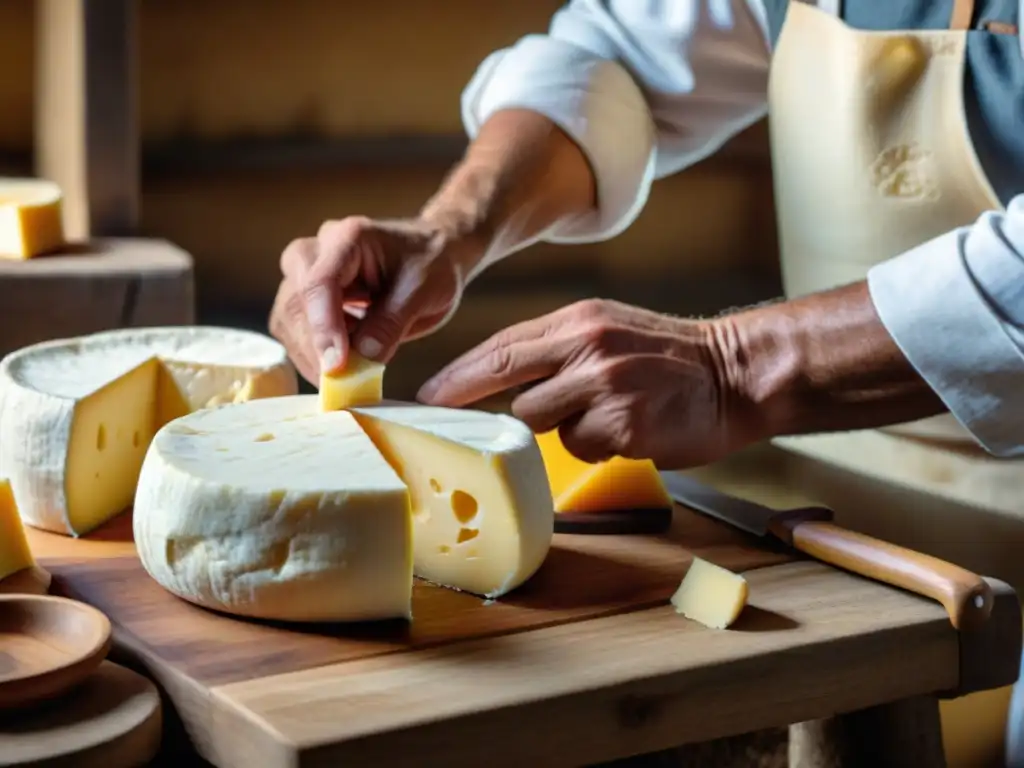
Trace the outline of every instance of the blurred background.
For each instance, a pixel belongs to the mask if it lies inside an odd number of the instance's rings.
[[[403,216],[416,213],[466,146],[458,108],[461,90],[485,55],[531,31],[543,32],[561,0],[520,0],[509,2],[393,0],[335,3],[318,0],[141,0],[136,5],[137,125],[140,142],[138,233],[168,239],[193,255],[197,320],[263,330],[279,279],[278,256],[292,237],[314,234],[323,220],[352,214]],[[460,314],[439,334],[408,347],[388,370],[389,396],[406,397],[438,366],[502,327],[590,295],[616,298],[679,314],[704,313],[777,295],[779,284],[767,140],[763,123],[740,135],[723,152],[675,178],[657,183],[651,202],[636,225],[615,240],[591,247],[538,246],[491,269],[471,287]],[[37,43],[34,24],[46,3],[29,0],[0,1],[0,176],[32,173]],[[116,100],[116,96],[94,87],[85,98]]]

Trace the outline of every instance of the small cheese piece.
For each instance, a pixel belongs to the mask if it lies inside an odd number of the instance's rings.
[[[162,427],[151,444],[140,475],[133,514],[134,536],[141,562],[149,574],[168,591],[197,604],[237,615],[288,621],[354,621],[410,617],[413,572],[409,496],[403,483],[348,412],[320,413],[314,396],[298,396],[267,399],[196,412]]]
[[[482,412],[393,403],[336,412],[320,412],[317,396],[303,395],[255,401],[192,414],[163,426],[151,444],[139,479],[133,518],[136,546],[145,569],[158,583],[184,599],[225,612],[268,619],[350,621],[410,616],[412,577],[494,598],[525,582],[542,565],[552,542],[554,513],[540,453],[527,426],[510,417]]]
[[[0,178],[0,258],[27,259],[57,250],[65,243],[62,215],[62,192],[58,185],[46,180],[27,178]]]
[[[553,537],[554,519],[551,495],[541,456],[532,432],[522,422],[506,415],[477,411],[385,402],[375,407],[355,408],[351,412],[409,488],[414,519],[415,575],[434,583],[493,598],[503,595],[530,579],[546,558]]]
[[[0,479],[0,581],[16,573],[35,566],[35,561],[32,555],[9,481],[5,479]]]
[[[559,513],[580,513],[628,510],[673,508],[673,504],[654,463],[649,460],[636,460],[618,457],[594,464],[582,461],[569,452],[562,443],[557,429],[536,436],[541,451],[553,494],[555,511]]]
[[[384,364],[367,359],[350,350],[345,369],[338,374],[321,374],[319,385],[319,402],[321,411],[342,410],[357,406],[373,405],[381,402],[383,395],[383,379],[385,368]]]
[[[694,556],[688,571],[670,601],[678,613],[709,628],[724,629],[733,624],[747,604],[748,585],[743,576]]]
[[[0,475],[9,477],[19,502],[23,520],[34,527],[71,535],[83,535],[130,507],[141,464],[154,433],[166,422],[198,409],[233,402],[245,393],[266,397],[295,394],[298,380],[282,346],[263,334],[207,326],[113,330],[85,337],[40,343],[8,355],[0,364]]]

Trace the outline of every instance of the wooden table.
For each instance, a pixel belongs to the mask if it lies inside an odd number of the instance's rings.
[[[800,749],[794,765],[943,766],[936,697],[1004,686],[1017,678],[1021,637],[1020,609],[1013,591],[997,581],[997,608],[986,630],[970,635],[954,632],[941,607],[926,600],[765,546],[702,516],[680,509],[671,537],[559,537],[552,558],[521,594],[489,606],[470,596],[418,586],[413,629],[382,634],[319,630],[308,634],[236,621],[195,608],[160,591],[139,569],[124,517],[99,535],[79,541],[31,531],[31,545],[62,591],[101,607],[114,621],[118,657],[144,669],[159,683],[198,752],[218,766],[421,765],[584,765],[789,723],[803,723],[790,740]],[[678,616],[667,602],[692,553],[747,571],[751,603],[734,629],[710,631]],[[778,449],[761,448],[700,473],[727,489],[784,503],[802,497],[778,472]]]

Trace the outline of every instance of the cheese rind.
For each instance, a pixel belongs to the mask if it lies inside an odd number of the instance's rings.
[[[734,623],[746,605],[748,596],[748,585],[743,576],[702,559],[695,557],[677,590],[671,598],[671,602],[677,612],[694,621],[713,629],[726,629]]]
[[[271,398],[198,412],[169,423],[158,432],[147,453],[138,484],[133,519],[135,541],[143,567],[163,588],[198,605],[242,616],[291,621],[354,621],[410,617],[412,578],[412,549],[409,499],[404,485],[348,412],[320,413],[314,396]]]
[[[549,484],[534,436],[525,424],[509,416],[479,411],[385,402],[375,407],[355,408],[351,411],[409,488],[413,513],[416,575],[435,583],[496,599],[521,585],[537,571],[548,554],[553,536],[554,515]]]
[[[31,552],[9,481],[5,479],[0,479],[0,581],[16,573],[35,566],[35,561]]]
[[[569,452],[562,443],[556,429],[536,436],[551,486],[556,513],[581,513],[636,509],[672,509],[673,503],[654,463],[649,460],[637,460],[619,457],[593,464],[582,461]]]
[[[19,259],[29,259],[55,250],[64,244],[62,202],[63,198],[60,186],[47,180],[28,178],[0,178],[0,258]]]
[[[351,350],[345,369],[337,374],[321,374],[319,385],[319,402],[321,411],[330,411],[341,410],[357,406],[373,405],[381,402],[383,395],[383,380],[385,364],[366,359]]]
[[[141,464],[152,436],[162,424],[189,411],[233,401],[255,391],[259,396],[288,395],[297,392],[297,377],[282,346],[269,337],[245,331],[208,327],[172,327],[118,330],[36,344],[8,355],[0,364],[0,474],[9,477],[20,504],[22,520],[33,527],[71,535],[83,535],[130,506]]]
[[[321,412],[317,396],[302,395],[250,402],[192,414],[163,426],[151,444],[142,469],[134,506],[135,541],[144,567],[157,582],[182,598],[225,612],[268,619],[351,621],[409,616],[413,576],[487,597],[498,597],[524,583],[542,565],[552,542],[554,513],[540,452],[527,426],[510,417],[482,412],[393,403],[336,412]]]

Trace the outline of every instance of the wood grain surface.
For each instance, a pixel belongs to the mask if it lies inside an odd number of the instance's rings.
[[[196,607],[162,589],[142,568],[131,541],[131,513],[124,514],[90,536],[74,539],[35,530],[29,531],[30,545],[42,565],[54,575],[53,592],[87,602],[110,616],[116,632],[142,643],[164,663],[205,686],[318,667],[327,664],[547,626],[666,603],[695,555],[734,570],[745,570],[790,561],[794,556],[779,548],[767,548],[728,527],[703,516],[678,508],[671,531],[661,536],[608,536],[556,535],[553,549],[539,572],[521,588],[495,602],[417,581],[413,595],[414,621],[338,625],[289,625],[243,620]]]
[[[125,239],[96,239],[89,242],[68,245],[62,252],[25,261],[0,260],[0,318],[0,357],[20,348],[37,342],[132,326],[187,325],[194,321],[194,288],[192,258],[185,251],[164,240],[129,238]]]
[[[952,690],[960,684],[965,644],[937,603],[777,550],[708,518],[679,509],[671,534],[659,537],[594,537],[558,535],[550,559],[530,583],[496,603],[426,585],[416,587],[412,626],[287,628],[228,618],[192,606],[163,591],[142,570],[135,555],[129,514],[80,541],[30,529],[30,544],[42,564],[54,573],[55,588],[96,605],[110,615],[115,629],[115,657],[150,674],[167,695],[167,721],[184,734],[165,743],[188,744],[214,765],[268,768],[349,764],[416,764],[454,766],[582,765],[861,709],[912,696]],[[677,615],[667,602],[693,555],[745,572],[750,586],[749,607],[730,630],[711,631]],[[697,473],[730,493],[779,506],[815,502],[778,462],[785,453],[770,448],[741,456]],[[990,644],[987,657],[1006,673],[989,687],[1009,683],[1020,642]]]

